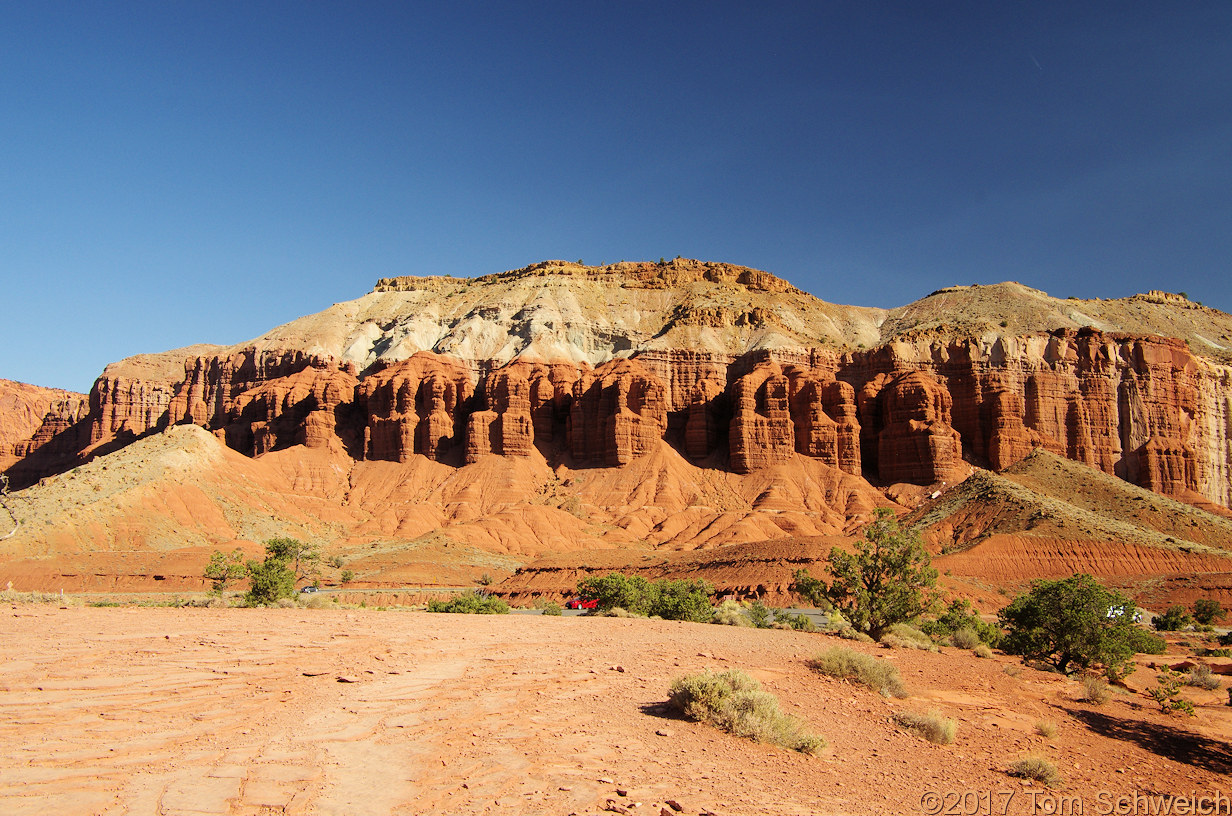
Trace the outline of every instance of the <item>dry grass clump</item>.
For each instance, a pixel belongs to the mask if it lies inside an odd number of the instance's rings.
[[[809,754],[816,754],[826,746],[824,739],[805,731],[800,723],[780,710],[777,698],[761,689],[757,680],[737,669],[717,673],[705,672],[675,679],[669,692],[670,703],[687,717],[716,726],[735,735],[788,748]]]
[[[10,589],[0,590],[0,602],[20,604],[49,604],[56,603],[68,606],[76,606],[81,605],[81,600],[71,596],[54,593],[34,592],[23,592]]]
[[[1036,733],[1050,740],[1054,738],[1058,732],[1058,727],[1055,722],[1047,720],[1040,720],[1035,723]]]
[[[977,657],[986,659],[991,658],[995,655],[992,650],[988,645],[981,642],[973,648],[973,654]]]
[[[1018,677],[1021,673],[1021,667],[1015,664],[1008,664],[1004,666],[1004,673],[1012,677]]]
[[[973,628],[965,627],[954,632],[951,636],[950,640],[956,648],[976,650],[978,646],[983,645],[979,636]]]
[[[712,622],[717,624],[744,627],[752,627],[752,622],[746,614],[742,605],[734,600],[729,599],[722,602],[713,612]]]
[[[312,594],[307,599],[302,601],[302,604],[305,608],[317,610],[322,609],[333,609],[338,608],[337,603],[331,598],[323,596],[319,594]]]
[[[600,617],[628,618],[645,618],[646,616],[632,612],[620,607],[614,607],[602,613],[601,612]]]
[[[906,624],[899,623],[891,626],[888,631],[881,636],[879,642],[890,648],[900,648],[915,649],[935,652],[939,650],[934,641],[925,633]]]
[[[1082,681],[1082,689],[1078,696],[1078,700],[1097,706],[1104,704],[1110,699],[1111,693],[1108,683],[1097,677],[1084,677]]]
[[[957,724],[955,720],[941,716],[937,710],[930,710],[926,715],[914,712],[897,712],[894,716],[895,721],[901,726],[918,734],[927,740],[936,744],[945,745],[953,743],[956,734]]]
[[[896,667],[884,660],[870,656],[846,647],[835,646],[819,654],[809,661],[810,667],[824,674],[851,682],[858,682],[886,696],[905,697],[907,693]]]
[[[1212,671],[1209,665],[1204,664],[1200,664],[1191,671],[1186,681],[1187,685],[1206,690],[1217,690],[1221,684],[1219,679]]]
[[[1045,758],[1034,755],[1028,755],[1012,762],[1007,771],[1010,776],[1038,781],[1050,787],[1061,785],[1062,779],[1055,765]]]

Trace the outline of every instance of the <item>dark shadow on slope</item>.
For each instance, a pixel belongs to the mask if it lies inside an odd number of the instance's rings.
[[[1232,775],[1232,743],[1203,736],[1178,727],[1128,719],[1086,709],[1066,708],[1067,712],[1096,733],[1110,738],[1134,743],[1162,757],[1215,773]]]

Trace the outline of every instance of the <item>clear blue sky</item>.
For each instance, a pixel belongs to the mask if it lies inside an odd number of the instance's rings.
[[[485,275],[549,258],[606,262],[680,255],[768,269],[830,302],[894,307],[947,285],[1016,280],[1060,296],[1117,297],[1160,287],[1232,311],[1232,2],[824,2],[818,3],[516,2],[13,2],[0,11],[0,377],[86,391],[107,361],[199,342],[238,343],[288,320],[364,294],[379,277],[401,274]]]

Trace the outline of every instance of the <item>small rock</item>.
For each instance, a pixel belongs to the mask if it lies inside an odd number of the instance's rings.
[[[605,808],[606,811],[621,814],[624,816],[631,816],[629,809],[622,806],[612,799],[608,799]]]
[[[610,666],[610,670],[623,673],[625,671],[624,667],[618,665]]]
[[[572,791],[572,787],[570,786],[559,786],[558,790],[566,792]]]
[[[665,804],[669,807],[676,812],[682,812],[684,808],[678,801],[669,799],[670,800],[665,800]]]
[[[337,682],[344,683],[354,683],[359,682],[359,678],[351,676],[342,675],[337,677]]]
[[[616,792],[619,796],[624,797],[628,797],[628,790],[621,788],[617,788]]]
[[[655,733],[660,736],[667,737],[672,736],[673,732],[667,729],[657,729]]]
[[[614,780],[609,778],[605,777],[597,780],[600,784],[614,784]]]

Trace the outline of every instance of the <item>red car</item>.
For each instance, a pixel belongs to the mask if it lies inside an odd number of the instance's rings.
[[[573,597],[565,603],[565,608],[570,609],[596,609],[598,603],[597,599],[584,600],[579,597]]]

